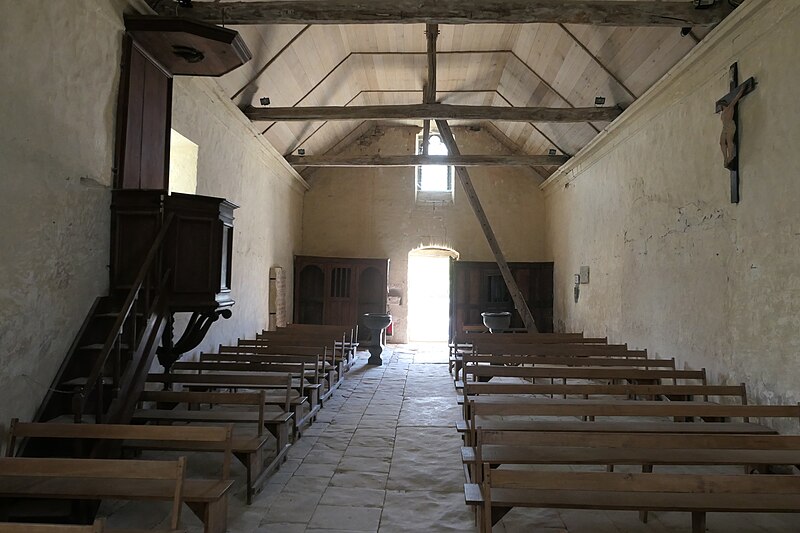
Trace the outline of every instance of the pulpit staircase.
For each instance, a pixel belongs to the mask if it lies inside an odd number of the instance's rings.
[[[169,313],[167,284],[171,271],[163,268],[162,249],[172,218],[167,216],[129,289],[113,291],[111,295],[96,298],[34,418],[37,423],[51,421],[85,423],[129,423],[136,401],[144,387],[146,377],[152,365],[166,325]],[[32,439],[23,444],[18,455],[33,456],[47,456],[74,455],[74,450],[50,439]],[[87,450],[89,456],[102,457],[105,453]]]

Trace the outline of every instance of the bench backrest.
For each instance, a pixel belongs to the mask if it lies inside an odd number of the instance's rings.
[[[710,448],[715,449],[780,450],[800,450],[800,435],[730,435],[708,434],[652,434],[630,433],[573,432],[517,431],[477,429],[477,445],[576,447],[633,448],[676,449]]]
[[[494,334],[482,333],[465,333],[456,337],[457,343],[469,343],[485,341],[509,343],[535,343],[544,344],[557,343],[594,344],[607,344],[607,338],[603,337],[585,337],[579,333],[498,333]]]
[[[0,477],[64,478],[74,480],[75,485],[79,487],[81,479],[162,480],[175,482],[172,502],[171,529],[178,529],[180,525],[180,515],[186,466],[186,457],[180,457],[175,461],[164,460],[160,461],[100,459],[32,458],[28,457],[1,457],[0,462]]]
[[[29,523],[0,523],[0,533],[103,533],[105,530],[105,519],[99,518],[90,525],[43,524]]]
[[[202,385],[206,384],[222,388],[243,387],[250,386],[254,388],[287,388],[291,393],[292,373],[274,373],[260,372],[258,373],[208,373],[204,374],[188,373],[152,373],[147,375],[147,382],[152,383],[195,385]]]
[[[225,449],[222,474],[224,480],[228,480],[232,453],[232,440],[233,426],[166,426],[111,424],[33,423],[21,422],[14,417],[9,425],[8,436],[7,456],[13,456],[17,440],[27,438],[74,439],[98,441],[165,441],[217,443]],[[153,395],[145,399],[152,401],[171,401],[155,392],[144,392],[143,396]]]
[[[212,362],[208,361],[202,362],[177,362],[173,364],[172,370],[176,370],[195,371],[199,374],[205,375],[228,372],[239,373],[251,373],[255,374],[266,373],[288,373],[299,378],[299,393],[302,397],[304,394],[306,370],[313,369],[311,365],[305,362],[293,363],[282,361],[272,361],[267,360],[256,362]]]
[[[464,365],[465,379],[468,374],[475,376],[500,377],[573,379],[614,379],[637,380],[655,380],[669,379],[674,381],[679,380],[700,380],[704,385],[707,381],[705,370],[647,369],[632,368],[578,367],[535,367],[480,365]]]
[[[199,357],[199,362],[225,362],[258,363],[283,362],[290,363],[308,363],[311,368],[317,368],[321,359],[319,355],[272,354],[268,353],[262,353],[258,354],[250,353],[201,353]]]
[[[580,357],[558,356],[522,355],[495,355],[465,354],[463,359],[464,365],[481,363],[488,364],[535,365],[564,366],[591,366],[622,367],[651,368],[675,368],[675,359],[658,359],[632,358],[608,356],[590,356]]]
[[[570,356],[613,356],[637,358],[647,358],[647,350],[631,350],[625,345],[615,345],[601,344],[595,345],[563,343],[559,344],[515,343],[475,342],[473,346],[473,352],[481,354],[506,355]]]
[[[264,390],[256,392],[207,392],[185,391],[143,391],[140,397],[140,401],[146,401],[181,404],[238,405],[249,406],[255,406],[258,412],[257,431],[258,437],[263,434],[264,427],[266,395]],[[290,397],[287,393],[284,411],[289,413],[290,405]]]
[[[637,492],[724,493],[758,494],[781,493],[800,494],[800,476],[782,475],[729,475],[707,474],[632,473],[540,471],[535,472],[520,470],[492,470],[484,479],[492,488],[507,488],[584,491]],[[490,468],[484,468],[485,474]]]
[[[321,344],[308,346],[291,346],[269,343],[260,343],[258,344],[242,344],[235,346],[220,345],[218,351],[222,354],[269,354],[292,355],[317,355],[326,358],[330,349]],[[239,342],[248,342],[243,340]]]
[[[494,395],[503,394],[528,395],[579,395],[585,397],[600,395],[605,395],[686,397],[703,396],[706,400],[710,397],[734,397],[739,398],[741,404],[747,404],[746,385],[742,384],[738,386],[708,385],[668,385],[620,384],[548,384],[473,382],[464,382],[463,391],[465,396],[488,394]]]
[[[622,416],[631,417],[680,417],[735,418],[763,417],[768,418],[800,418],[800,405],[729,405],[698,402],[657,402],[626,400],[607,401],[603,400],[571,400],[543,399],[500,402],[484,400],[484,396],[469,400],[471,417],[473,418],[473,428],[479,427],[474,423],[474,418],[480,416],[541,416],[612,417]]]

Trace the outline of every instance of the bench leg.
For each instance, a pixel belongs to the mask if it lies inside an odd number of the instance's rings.
[[[692,533],[705,533],[706,529],[706,512],[692,512]]]
[[[647,523],[648,519],[648,510],[639,511],[640,521],[643,523]],[[642,465],[642,473],[653,473],[653,465]]]
[[[268,429],[273,435],[276,438],[277,442],[276,458],[283,456],[282,464],[286,459],[286,452],[290,446],[289,437],[289,425],[294,423],[290,420],[289,422],[280,424],[276,426],[271,424]]]
[[[210,502],[186,502],[190,509],[204,522],[204,533],[225,533],[227,530],[227,495],[225,495],[218,500]]]

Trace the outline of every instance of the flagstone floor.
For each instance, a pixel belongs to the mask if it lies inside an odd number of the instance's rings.
[[[233,533],[325,533],[348,532],[407,533],[476,532],[471,510],[463,502],[464,473],[460,461],[460,439],[453,426],[461,415],[452,381],[447,369],[447,347],[443,344],[391,345],[384,354],[383,367],[366,366],[367,355],[364,351],[338,391],[326,402],[315,423],[290,450],[288,460],[269,481],[250,507],[245,505],[241,487],[231,496],[228,529]],[[636,512],[564,511],[549,509],[513,509],[494,529],[494,533],[674,533],[690,531],[688,513],[651,513],[648,524],[640,523]],[[800,532],[800,518],[790,515],[709,514],[708,531],[715,533]],[[200,522],[187,511],[183,516],[184,527],[191,533],[202,531]],[[126,507],[114,512],[112,519],[126,513]],[[169,514],[166,506],[156,523]],[[244,474],[233,469],[238,480]]]

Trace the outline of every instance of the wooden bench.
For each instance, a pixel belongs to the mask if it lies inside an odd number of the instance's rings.
[[[259,491],[268,477],[284,462],[291,445],[289,435],[292,413],[284,410],[274,413],[265,413],[265,391],[250,393],[171,391],[144,391],[140,397],[140,401],[157,402],[157,407],[170,407],[153,409],[140,409],[134,412],[132,420],[142,423],[171,424],[176,423],[212,423],[255,425],[255,435],[243,435],[235,442],[234,455],[246,466],[247,476],[247,496],[248,504],[252,499],[253,495]],[[265,427],[276,440],[274,458],[265,465],[264,449],[266,444]],[[254,410],[192,409],[187,407],[205,403],[212,406],[232,405],[241,406],[252,406]],[[175,409],[178,404],[186,404],[187,408]],[[149,449],[157,449],[156,443],[152,443]]]
[[[548,431],[561,431],[557,426],[564,425],[566,431],[592,431],[591,426],[598,423],[604,432],[609,432],[614,426],[607,422],[580,422],[564,421],[543,425],[531,417],[631,417],[672,418],[677,426],[671,432],[696,432],[725,431],[728,418],[742,418],[741,425],[731,428],[732,432],[763,432],[757,428],[750,426],[750,418],[800,418],[800,406],[750,405],[728,405],[700,402],[615,401],[540,399],[518,399],[514,401],[502,398],[480,396],[469,400],[470,417],[464,427],[465,444],[470,445],[475,442],[475,429],[480,426],[484,429],[529,430],[537,426]],[[639,432],[637,426],[648,422],[617,422],[626,432]],[[486,420],[487,417],[511,417],[513,420]],[[712,420],[694,423],[681,421],[691,419]],[[658,420],[660,430],[671,427]],[[518,418],[512,425],[508,423]],[[522,421],[518,417],[527,418]]]
[[[329,391],[337,387],[341,383],[350,362],[340,349],[336,348],[335,344],[327,343],[323,340],[315,339],[288,337],[268,339],[239,339],[237,353],[243,353],[243,350],[256,350],[262,354],[270,353],[275,354],[298,354],[305,348],[305,353],[312,353],[324,352],[326,356],[326,362],[335,370],[335,374],[328,368],[328,374]],[[228,347],[228,352],[233,353],[232,349]],[[327,353],[330,353],[330,360],[327,359]]]
[[[167,432],[174,431],[179,437],[184,430],[195,431],[203,431],[208,426],[136,425],[135,437],[126,438],[124,443],[126,448],[140,450],[223,452],[227,455],[232,454],[244,465],[246,472],[246,504],[252,503],[253,496],[259,492],[268,476],[280,466],[283,451],[289,448],[284,444],[276,443],[276,457],[265,468],[263,451],[270,439],[264,434],[263,409],[258,414],[256,435],[241,434],[231,435],[230,442],[225,445],[227,449],[221,449],[220,443],[207,440],[199,440],[191,441],[185,438],[173,437]],[[171,406],[180,404],[239,405],[254,405],[260,401],[261,393],[234,393],[155,391],[144,391],[139,399],[144,402],[154,402]],[[224,465],[229,464],[230,460],[226,458]],[[157,422],[165,422],[160,416]],[[165,433],[159,437],[158,431]]]
[[[555,379],[561,379],[566,384],[567,380],[599,380],[626,381],[630,383],[659,384],[664,380],[671,380],[673,384],[677,384],[678,380],[687,381],[698,381],[702,384],[708,384],[705,370],[650,369],[630,368],[596,367],[534,367],[487,365],[471,365],[465,369],[465,373],[474,376],[479,380],[483,377],[489,378],[498,377],[512,377],[532,379],[540,378]],[[456,388],[462,388],[463,384]]]
[[[119,530],[112,530],[105,528],[105,519],[96,519],[92,525],[72,525],[50,524],[18,523],[0,523],[0,533],[97,533],[112,532],[123,533]],[[127,533],[131,533],[132,530],[126,530]]]
[[[482,464],[486,463],[494,467],[504,464],[549,465],[606,465],[610,472],[615,465],[641,465],[644,472],[652,472],[653,465],[742,465],[748,474],[760,468],[766,473],[772,465],[800,465],[800,436],[768,435],[715,435],[711,434],[689,435],[628,434],[589,432],[558,433],[550,432],[502,431],[483,430],[479,428],[477,432],[477,445],[461,447],[462,462],[469,467],[468,482],[481,482],[473,476],[482,471]]]
[[[513,507],[651,511],[679,511],[692,513],[692,533],[706,533],[706,512],[800,512],[800,476],[760,475],[670,474],[662,473],[564,472],[505,470],[493,470],[485,463],[482,484],[465,484],[465,502],[478,508],[479,530],[483,533],[490,533],[493,526]]]
[[[297,347],[293,350],[301,353],[270,353],[265,347],[263,353],[259,353],[263,348],[231,346],[220,346],[219,351],[215,353],[200,353],[199,362],[258,363],[305,363],[307,367],[305,389],[315,415],[311,417],[312,422],[318,410],[316,407],[321,408],[325,399],[329,396],[330,388],[329,384],[333,366],[313,349]]]
[[[280,407],[279,412],[272,413],[264,417],[263,423],[279,440],[283,439],[282,434],[290,429],[294,429],[293,398],[296,398],[293,389],[293,376],[289,373],[207,373],[203,374],[185,373],[172,373],[168,374],[148,374],[147,383],[160,383],[170,387],[178,384],[187,390],[196,391],[210,391],[248,389],[260,390],[264,392],[262,405],[268,405]]]
[[[17,444],[23,439],[67,439],[72,445],[63,447],[64,453],[82,457],[98,452],[98,445],[104,446],[126,444],[141,448],[148,442],[161,443],[158,449],[184,451],[211,451],[223,453],[220,485],[212,488],[221,494],[222,499],[227,499],[227,491],[232,484],[229,479],[233,440],[231,427],[188,427],[140,426],[119,424],[32,423],[21,422],[15,417],[9,424],[6,454],[9,458],[21,447]],[[202,519],[207,518],[213,524],[226,523],[225,518],[216,516],[219,512],[226,513],[227,503],[214,504],[210,510],[206,508],[202,494],[194,491],[208,486],[207,480],[201,480],[199,484],[190,478],[183,482],[187,504]]]
[[[156,500],[172,502],[170,525],[171,531],[180,527],[181,501],[185,502],[203,521],[205,533],[224,533],[227,528],[227,493],[232,485],[232,481],[196,479],[185,479],[186,459],[182,457],[175,461],[154,461],[99,459],[5,457],[0,459],[0,498],[17,498],[91,500],[113,499],[118,500]]]
[[[359,328],[358,324],[352,327],[332,325],[300,324],[296,324],[292,323],[283,328],[279,327],[276,331],[291,331],[292,333],[321,334],[325,333],[335,335],[338,339],[338,336],[343,335],[342,348],[347,352],[349,352],[348,357],[353,358],[355,355],[359,345],[358,336],[359,338]],[[262,331],[262,333],[270,333],[267,331]]]
[[[510,343],[494,340],[476,341],[470,345],[472,349],[461,349],[454,356],[454,379],[459,380],[459,371],[463,363],[463,357],[472,354],[497,355],[529,355],[561,357],[602,356],[612,356],[630,358],[647,358],[647,350],[631,350],[625,345],[566,343],[524,343],[520,342]]]
[[[171,370],[178,371],[196,372],[203,375],[262,374],[289,373],[292,377],[292,389],[296,391],[296,395],[289,394],[289,410],[294,414],[293,435],[298,436],[303,427],[312,423],[320,409],[319,398],[319,386],[307,382],[308,378],[315,379],[317,375],[316,366],[316,361],[312,364],[306,361],[300,362],[288,362],[281,360],[263,360],[258,362],[240,361],[220,361],[178,362],[173,365]],[[285,406],[286,397],[283,393],[284,384],[280,384],[275,387],[277,394],[268,394],[265,399],[267,405]]]
[[[320,402],[324,402],[342,382],[344,378],[345,368],[344,362],[341,358],[337,360],[334,356],[334,352],[322,345],[298,346],[291,346],[277,345],[259,341],[250,341],[250,344],[240,344],[236,346],[226,346],[220,345],[219,350],[220,355],[225,354],[248,355],[293,356],[313,356],[322,358],[318,370],[322,381],[318,380],[318,384],[327,384],[327,389],[320,389]],[[239,339],[239,343],[246,343],[249,341]],[[327,357],[330,352],[330,359]]]
[[[747,405],[747,396],[745,384],[734,386],[710,385],[656,385],[587,383],[583,384],[540,384],[518,383],[466,382],[463,387],[463,396],[458,397],[458,402],[464,406],[464,419],[469,418],[468,399],[472,397],[491,395],[496,396],[519,395],[525,396],[548,395],[552,398],[556,395],[566,399],[570,396],[578,396],[584,399],[599,396],[622,396],[632,399],[661,399],[667,401],[691,401],[700,396],[707,402],[710,398],[734,398],[742,405]]]
[[[572,344],[607,344],[607,338],[586,338],[580,333],[542,333],[533,334],[523,333],[493,334],[470,331],[465,327],[464,333],[455,336],[449,344],[449,352],[448,369],[450,373],[454,375],[454,379],[458,379],[458,371],[460,363],[460,358],[463,353],[472,353],[474,342],[514,343],[521,342],[527,344],[559,344],[563,343]],[[513,339],[506,342],[505,339]]]
[[[350,368],[354,360],[356,346],[346,340],[346,335],[341,335],[336,337],[326,333],[309,333],[283,330],[285,331],[273,331],[267,332],[257,335],[256,340],[244,341],[254,345],[263,344],[267,344],[287,346],[324,346],[331,347],[335,361],[343,361],[346,370]]]
[[[299,333],[313,335],[321,335],[325,334],[337,337],[344,335],[344,341],[348,349],[357,349],[358,345],[358,339],[359,327],[357,324],[352,327],[333,325],[301,324],[288,324],[284,327],[279,327],[274,331],[281,332],[290,332],[294,334]],[[262,334],[267,334],[271,331],[262,330]]]

